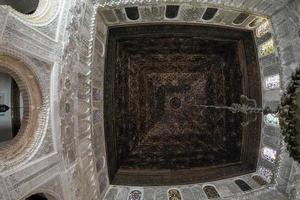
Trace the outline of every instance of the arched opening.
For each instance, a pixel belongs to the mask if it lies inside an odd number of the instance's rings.
[[[26,14],[33,14],[36,10],[38,6],[39,2],[39,0],[0,0],[0,5],[8,5],[12,7],[14,9],[21,13]]]
[[[0,142],[2,142],[13,139],[18,133],[21,126],[22,118],[23,120],[24,107],[23,98],[20,91],[19,87],[16,81],[12,76],[7,73],[0,72],[0,131],[1,133]]]

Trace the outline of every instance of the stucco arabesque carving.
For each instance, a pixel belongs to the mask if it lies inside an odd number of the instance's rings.
[[[64,51],[62,59],[63,66],[60,80],[63,89],[60,94],[61,104],[69,104],[70,109],[65,109],[67,106],[61,105],[61,116],[61,124],[74,128],[72,140],[76,140],[78,134],[85,135],[90,139],[92,133],[90,128],[86,129],[87,133],[77,133],[81,129],[76,126],[76,120],[78,120],[78,127],[81,123],[80,120],[91,120],[90,104],[91,102],[91,89],[86,87],[91,84],[90,77],[90,69],[93,43],[94,39],[95,19],[96,12],[94,9],[92,16],[88,18],[90,27],[87,27],[89,32],[88,40],[89,44],[88,51],[89,54],[86,59],[81,60],[82,34],[80,30],[85,27],[81,24],[84,16],[83,11],[85,4],[83,1],[78,0],[73,2],[73,6],[70,10],[69,23],[66,29]],[[92,195],[94,199],[98,199],[96,171],[95,170],[95,161],[91,145],[89,145],[88,150],[89,159],[92,159],[88,164],[92,166],[83,166],[91,171],[91,176],[85,177],[80,177],[85,179],[79,182],[86,182],[92,185],[90,195]],[[75,160],[70,160],[68,152],[72,151],[76,151],[77,157],[79,152],[66,144],[70,142],[68,138],[62,135],[62,142],[65,153],[65,156],[71,163]],[[76,106],[79,106],[77,100],[73,100],[76,95],[82,100],[89,104],[88,108],[81,113],[76,113]],[[76,178],[76,174],[74,174],[75,183],[72,187],[75,194],[81,193]],[[87,115],[82,116],[82,114],[89,114]],[[78,82],[74,81],[78,80]]]

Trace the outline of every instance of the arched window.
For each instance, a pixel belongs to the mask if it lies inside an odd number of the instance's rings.
[[[32,195],[29,197],[25,199],[27,200],[48,200],[48,199],[44,194],[40,193]]]
[[[264,120],[267,125],[274,126],[279,126],[279,118],[275,115],[277,114],[270,113],[264,116]]]
[[[203,189],[205,193],[209,200],[210,199],[219,198],[220,196],[218,192],[217,191],[214,186],[208,186],[210,185],[206,186],[203,188]]]
[[[269,76],[265,78],[265,85],[266,89],[275,89],[280,88],[280,75],[278,74],[270,76]]]
[[[266,185],[267,183],[263,178],[257,175],[255,175],[251,178],[260,185]]]
[[[35,12],[38,6],[39,2],[39,0],[3,0],[5,1],[0,1],[0,5],[8,5],[10,6],[17,11],[24,14],[31,14]]]
[[[175,189],[172,189],[168,190],[168,200],[182,200],[181,194],[180,194],[179,190]]]
[[[262,154],[263,158],[273,163],[275,163],[276,159],[277,152],[275,152],[277,151],[267,147],[264,147],[262,151]]]
[[[270,39],[264,43],[259,46],[259,53],[260,57],[265,57],[274,53],[276,49],[275,48],[274,40],[272,38]]]
[[[179,9],[179,6],[177,5],[167,5],[166,8],[166,12],[165,14],[167,18],[172,19],[177,17]]]
[[[266,21],[259,26],[256,31],[256,34],[258,38],[262,37],[264,35],[269,32],[271,32],[271,27],[269,22],[268,20]]]
[[[202,19],[206,20],[210,20],[213,19],[216,14],[218,10],[217,8],[207,8],[205,12],[202,17]]]
[[[138,190],[132,190],[129,194],[128,200],[141,200],[142,198],[142,192]]]
[[[235,182],[242,191],[247,191],[252,189],[246,182],[240,179],[236,180],[235,181]]]
[[[273,175],[272,171],[269,169],[262,167],[261,166],[258,170],[259,175],[267,182],[270,183],[272,181]]]

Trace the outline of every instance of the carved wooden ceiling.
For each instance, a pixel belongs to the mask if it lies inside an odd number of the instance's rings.
[[[109,173],[111,182],[115,184],[162,185],[168,185],[192,183],[221,179],[255,171],[258,153],[260,129],[260,116],[246,127],[240,125],[250,117],[246,114],[234,113],[224,109],[204,108],[199,105],[206,105],[229,106],[233,103],[240,103],[240,95],[246,95],[250,98],[255,99],[260,107],[260,78],[252,32],[206,26],[178,25],[148,25],[140,26],[110,28],[106,58],[105,81],[105,131],[107,148]]]

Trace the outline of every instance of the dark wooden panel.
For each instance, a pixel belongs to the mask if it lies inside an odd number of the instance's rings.
[[[242,127],[240,123],[252,117],[247,115],[213,108],[203,108],[198,105],[224,105],[229,106],[233,103],[240,103],[240,95],[244,94],[256,100],[259,106],[261,105],[260,90],[260,78],[252,32],[206,26],[157,25],[155,26],[124,27],[109,29],[109,36],[105,72],[105,131],[109,173],[111,183],[121,184],[158,185],[192,183],[226,178],[255,171],[259,145],[260,125],[260,116],[246,127]]]

